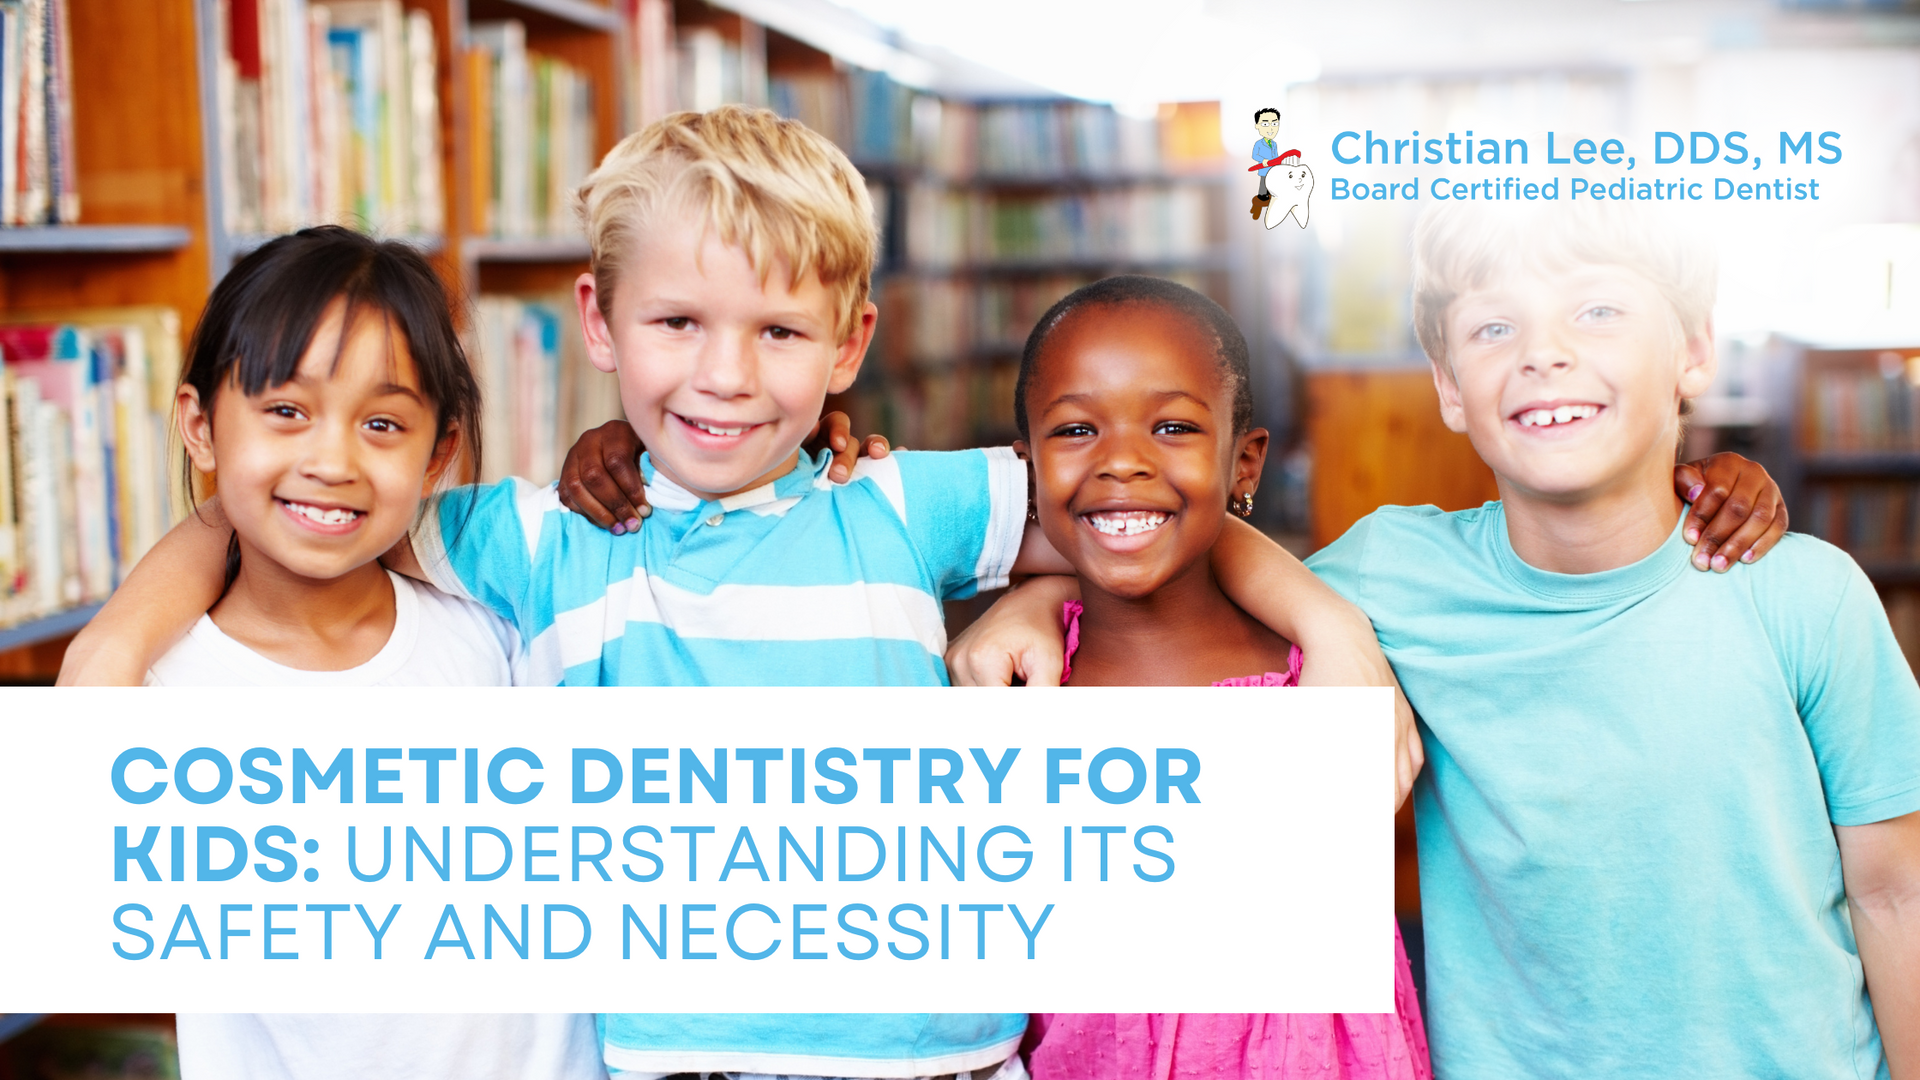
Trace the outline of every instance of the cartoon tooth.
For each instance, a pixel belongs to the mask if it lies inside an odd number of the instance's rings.
[[[1270,230],[1291,215],[1302,229],[1307,226],[1310,214],[1310,198],[1314,185],[1314,177],[1310,168],[1302,164],[1297,150],[1284,153],[1265,181],[1274,199],[1263,208],[1262,217],[1266,228]]]

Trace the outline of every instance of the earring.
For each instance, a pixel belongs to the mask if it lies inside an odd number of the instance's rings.
[[[1229,508],[1243,518],[1251,517],[1254,507],[1253,494],[1249,492],[1231,499]]]

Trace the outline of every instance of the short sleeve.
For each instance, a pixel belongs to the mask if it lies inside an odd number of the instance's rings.
[[[1008,447],[950,452],[898,452],[861,470],[861,477],[877,484],[901,517],[910,539],[930,572],[942,600],[961,599],[1006,585],[1024,533],[1027,475],[1025,465]]]
[[[1368,515],[1357,522],[1337,540],[1309,556],[1304,563],[1319,579],[1351,603],[1366,609],[1363,585],[1363,567],[1375,521],[1375,515]]]
[[[1920,810],[1920,689],[1893,635],[1882,604],[1865,574],[1842,555],[1831,553],[1847,565],[1829,621],[1808,620],[1793,651],[1801,654],[1790,661],[1801,716],[1820,772],[1830,820],[1840,826],[1869,824]]]
[[[519,629],[524,638],[533,610],[534,557],[544,501],[551,501],[552,491],[510,478],[494,485],[460,487],[436,496],[411,534],[415,554],[432,585],[449,594],[479,603]]]

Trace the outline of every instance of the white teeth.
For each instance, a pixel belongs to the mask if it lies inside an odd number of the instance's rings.
[[[324,509],[304,504],[288,501],[284,503],[291,511],[317,523],[328,525],[340,525],[350,523],[360,516],[360,512],[349,509]]]
[[[1117,512],[1089,514],[1086,519],[1098,531],[1105,535],[1116,536],[1132,536],[1151,531],[1163,525],[1170,517],[1168,513],[1147,511]]]
[[[687,423],[691,426],[708,433],[721,436],[738,436],[748,430],[751,425],[738,427],[720,427],[689,419]]]
[[[1555,424],[1565,424],[1577,419],[1590,419],[1599,413],[1599,407],[1592,405],[1564,405],[1551,409],[1544,408],[1529,410],[1521,413],[1517,419],[1524,426],[1551,426]]]

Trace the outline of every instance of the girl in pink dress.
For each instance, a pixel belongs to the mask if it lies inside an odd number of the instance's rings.
[[[1249,515],[1268,445],[1268,432],[1252,427],[1247,345],[1226,311],[1191,289],[1160,279],[1126,275],[1097,282],[1066,297],[1042,318],[1027,342],[1016,390],[1017,448],[1034,470],[1034,516],[1053,545],[1076,568],[1082,600],[1066,605],[1067,661],[1062,684],[1292,686],[1299,679],[1300,650],[1233,605],[1214,581],[1209,554],[1235,511]],[[1395,1014],[1042,1014],[1035,1017],[1027,1039],[1032,1080],[1335,1080],[1429,1080],[1428,1048],[1396,926]]]

